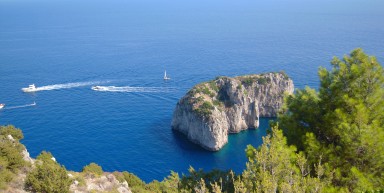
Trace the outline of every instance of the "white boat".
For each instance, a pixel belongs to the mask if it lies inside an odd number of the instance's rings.
[[[5,104],[0,104],[0,109],[4,108]]]
[[[33,92],[37,91],[36,86],[33,84],[31,84],[31,86],[30,84],[28,88],[22,88],[22,91],[25,92]]]
[[[162,79],[166,80],[170,80],[171,78],[169,76],[168,78],[165,70],[164,74],[164,78]]]
[[[101,86],[92,86],[91,88],[92,90],[99,91],[103,89]]]

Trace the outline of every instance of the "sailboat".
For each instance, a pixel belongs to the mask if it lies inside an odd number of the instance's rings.
[[[172,78],[168,77],[167,78],[166,69],[164,73],[164,78],[162,79],[166,80],[170,80]]]

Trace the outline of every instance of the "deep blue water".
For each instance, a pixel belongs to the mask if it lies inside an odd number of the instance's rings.
[[[96,162],[107,171],[128,170],[148,182],[154,179],[161,180],[172,170],[185,173],[190,165],[204,170],[233,168],[238,174],[244,169],[246,160],[244,150],[247,144],[259,145],[268,125],[268,119],[262,119],[261,128],[230,136],[229,143],[219,152],[208,152],[189,142],[180,134],[171,132],[170,124],[175,104],[193,85],[222,75],[231,76],[285,70],[292,78],[297,88],[302,88],[306,85],[317,88],[318,84],[317,70],[319,66],[330,67],[329,62],[333,56],[341,56],[360,46],[371,55],[376,55],[380,62],[384,62],[384,2],[369,0],[344,0],[336,1],[294,0],[290,1],[280,0],[263,1],[259,0],[219,1],[134,0],[130,1],[116,0],[105,1],[97,0],[74,1],[22,0],[0,0],[0,103],[5,103],[9,109],[0,110],[0,125],[13,124],[22,129],[26,138],[22,141],[34,158],[43,150],[49,151],[68,169],[78,171],[87,163]],[[136,87],[125,92],[97,92],[90,89],[92,85]],[[53,85],[33,94],[22,93],[20,89],[34,82],[38,87]],[[166,83],[162,79],[165,68],[172,79]],[[37,106],[11,108],[32,103],[36,100]]]

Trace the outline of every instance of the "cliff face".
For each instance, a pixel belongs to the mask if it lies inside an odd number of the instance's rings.
[[[172,123],[172,128],[185,134],[192,141],[211,151],[216,151],[223,147],[228,141],[228,133],[236,133],[249,128],[257,128],[259,125],[259,117],[275,117],[283,102],[284,93],[292,94],[294,89],[293,82],[283,73],[268,73],[266,74],[241,76],[233,78],[225,77],[219,77],[214,80],[196,85],[178,102],[174,111]]]

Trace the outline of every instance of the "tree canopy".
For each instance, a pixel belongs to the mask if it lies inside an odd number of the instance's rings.
[[[384,91],[384,76],[382,67],[375,58],[364,53],[362,49],[356,49],[342,59],[334,58],[331,63],[333,69],[320,68],[319,72],[320,82],[319,92],[309,88],[298,90],[294,95],[286,97],[285,106],[278,120],[290,144],[295,145],[304,152],[312,165],[321,158],[330,165],[334,172],[333,185],[356,192],[379,189],[383,190],[384,184]]]

